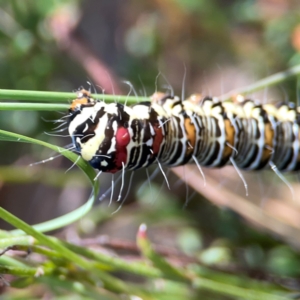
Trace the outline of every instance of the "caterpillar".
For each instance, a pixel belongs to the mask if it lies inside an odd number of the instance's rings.
[[[92,98],[90,93],[82,88],[77,94],[77,98],[73,100],[69,110],[70,116],[68,129],[74,145],[84,160],[88,161],[95,169],[104,172],[114,173],[120,170],[134,170],[147,167],[155,162],[163,166],[173,167],[195,162],[199,166],[218,168],[231,164],[242,170],[259,170],[269,166],[280,171],[296,171],[300,169],[300,134],[299,130],[300,120],[300,111],[293,103],[261,104],[249,99],[232,100],[223,102],[211,97],[202,97],[196,94],[185,100],[158,92],[154,94],[149,102],[142,102],[129,106],[118,103],[112,103],[108,104]]]

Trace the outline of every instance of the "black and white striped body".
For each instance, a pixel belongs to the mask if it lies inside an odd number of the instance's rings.
[[[122,169],[134,170],[140,168],[146,167],[153,163],[159,163],[164,166],[173,167],[197,161],[199,165],[207,167],[220,167],[234,162],[238,168],[246,170],[259,170],[269,165],[274,165],[281,171],[294,171],[300,169],[299,140],[299,129],[300,119],[298,110],[290,104],[281,104],[277,106],[269,104],[265,105],[257,104],[251,100],[247,100],[239,102],[230,101],[222,102],[212,98],[207,98],[195,100],[198,96],[193,96],[186,100],[182,101],[178,98],[156,93],[150,102],[139,103],[129,107],[119,103],[106,104],[91,98],[89,92],[83,90],[78,93],[78,98],[73,101],[70,110],[72,116],[70,120],[69,132],[77,149],[85,160],[89,161],[92,166],[102,171],[114,173]]]

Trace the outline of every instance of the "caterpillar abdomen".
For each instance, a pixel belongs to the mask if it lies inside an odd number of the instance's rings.
[[[300,167],[299,123],[300,119],[298,110],[293,104],[283,103],[277,106],[269,104],[264,105],[258,104],[251,100],[221,102],[213,98],[202,98],[197,95],[192,95],[189,99],[182,101],[178,98],[159,93],[153,94],[151,102],[138,103],[130,107],[119,103],[107,104],[101,101],[94,100],[87,91],[81,89],[70,107],[71,117],[69,131],[76,149],[93,167],[102,171],[114,173],[122,169],[134,170],[140,168],[146,167],[154,163],[172,167],[194,162],[206,167],[220,167],[233,162],[238,168],[246,170],[258,170],[270,165],[275,166],[281,171],[297,171]]]

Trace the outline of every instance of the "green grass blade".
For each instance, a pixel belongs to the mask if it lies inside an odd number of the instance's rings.
[[[93,188],[93,194],[86,203],[77,209],[69,213],[55,219],[32,226],[39,231],[44,232],[60,228],[72,223],[79,219],[83,216],[90,210],[99,191],[99,185],[98,181],[93,181],[96,176],[95,170],[85,161],[81,157],[78,161],[78,155],[72,152],[60,147],[38,140],[21,135],[6,131],[0,129],[0,140],[31,143],[47,147],[61,154],[73,162],[76,162],[76,164],[85,174],[88,178]],[[12,233],[15,234],[22,234],[22,230],[13,230]]]

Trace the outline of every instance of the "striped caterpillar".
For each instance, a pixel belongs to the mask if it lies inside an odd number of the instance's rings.
[[[254,100],[228,101],[221,102],[217,99],[208,97],[202,98],[198,95],[194,95],[183,101],[176,97],[156,92],[151,98],[151,102],[143,102],[128,106],[118,103],[107,104],[102,101],[93,99],[88,91],[82,89],[78,92],[77,97],[72,103],[69,110],[70,114],[69,132],[76,150],[81,154],[82,158],[90,163],[94,168],[104,172],[114,173],[120,170],[134,170],[146,167],[154,163],[164,166],[172,167],[194,162],[199,166],[219,168],[230,163],[241,170],[259,170],[264,168],[268,165],[280,171],[295,171],[300,169],[300,153],[299,134],[300,116],[299,109],[291,103],[269,104],[257,104]]]

